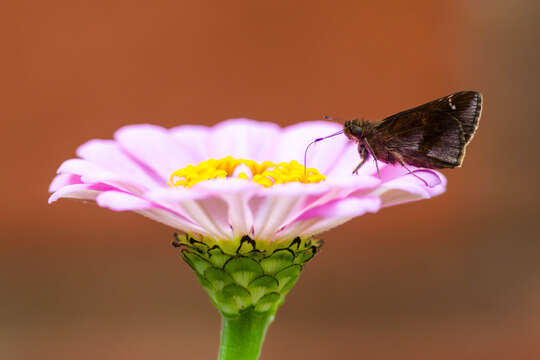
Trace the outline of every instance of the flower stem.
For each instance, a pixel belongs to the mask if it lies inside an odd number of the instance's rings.
[[[258,360],[267,328],[273,320],[275,312],[271,311],[264,313],[259,313],[250,308],[245,311],[241,312],[238,317],[231,318],[224,316],[222,318],[222,324],[221,341],[219,355],[219,360]]]

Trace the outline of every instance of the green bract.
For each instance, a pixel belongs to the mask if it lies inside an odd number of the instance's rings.
[[[278,306],[284,302],[285,296],[297,281],[304,264],[312,258],[319,249],[321,242],[311,239],[302,239],[298,237],[290,241],[265,246],[264,250],[258,249],[255,241],[247,236],[243,237],[235,249],[226,249],[211,241],[197,240],[186,233],[186,235],[176,235],[176,240],[173,245],[182,248],[181,253],[183,258],[195,272],[200,282],[209,295],[212,302],[226,318],[238,318],[243,312],[267,313],[274,314]]]

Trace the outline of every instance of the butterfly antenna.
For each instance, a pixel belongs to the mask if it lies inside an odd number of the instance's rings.
[[[340,118],[336,118],[328,115],[324,115],[323,118],[324,120],[331,121],[335,121],[342,122],[343,124],[344,120]]]
[[[304,155],[304,164],[305,176],[307,173],[307,154],[309,147],[313,144],[326,139],[332,137],[342,134],[344,132],[343,128],[342,130],[327,136],[315,139],[315,140],[308,144],[308,145],[306,148]]]

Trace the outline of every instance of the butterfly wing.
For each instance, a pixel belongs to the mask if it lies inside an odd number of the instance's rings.
[[[431,168],[449,168],[461,165],[467,143],[471,140],[477,128],[481,110],[482,98],[480,93],[473,91],[465,91],[452,94],[423,105],[399,113],[386,118],[374,128],[388,151],[398,152],[409,165]]]

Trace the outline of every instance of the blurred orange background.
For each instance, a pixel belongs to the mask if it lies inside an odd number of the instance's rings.
[[[170,245],[173,230],[132,213],[114,213],[91,204],[66,200],[47,206],[47,187],[61,161],[74,156],[75,148],[91,138],[109,138],[122,125],[147,122],[168,127],[190,123],[209,125],[231,117],[245,117],[287,125],[328,115],[346,119],[360,117],[375,120],[458,90],[478,90],[484,93],[485,105],[479,131],[469,148],[463,168],[447,171],[448,191],[438,198],[391,208],[356,219],[321,236],[326,242],[322,251],[308,266],[269,330],[261,359],[540,359],[540,251],[537,135],[540,131],[537,84],[540,49],[540,7],[538,1],[311,1],[7,1],[1,5],[0,112],[5,134],[0,144],[3,159],[0,270],[0,359],[216,359],[219,340],[219,316],[195,278]]]

